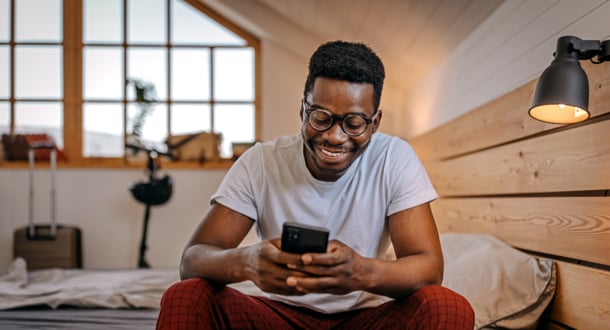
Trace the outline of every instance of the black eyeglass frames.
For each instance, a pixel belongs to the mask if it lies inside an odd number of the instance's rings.
[[[377,115],[378,111],[370,118],[367,117],[361,114],[353,113],[347,114],[342,116],[334,114],[328,110],[324,109],[308,107],[306,101],[302,99],[302,104],[303,110],[306,114],[308,123],[312,128],[318,131],[325,131],[332,127],[336,121],[340,121],[343,132],[348,135],[353,137],[362,135]]]

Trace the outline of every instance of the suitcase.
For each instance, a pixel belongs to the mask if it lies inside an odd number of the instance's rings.
[[[36,142],[31,144],[28,151],[29,170],[28,227],[19,228],[14,232],[13,253],[15,258],[20,257],[25,259],[28,270],[33,270],[49,268],[82,268],[81,231],[78,227],[58,225],[56,219],[55,177],[57,156],[54,143]],[[50,213],[50,224],[34,224],[33,204],[34,190],[33,179],[34,175],[35,149],[50,149]]]

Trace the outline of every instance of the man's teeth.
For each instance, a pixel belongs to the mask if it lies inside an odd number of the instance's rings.
[[[341,155],[343,153],[339,152],[332,152],[324,149],[320,150],[325,154],[333,157],[337,157]]]

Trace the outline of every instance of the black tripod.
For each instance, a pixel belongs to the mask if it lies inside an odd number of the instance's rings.
[[[168,175],[158,178],[157,171],[161,168],[155,160],[160,155],[170,156],[172,155],[160,152],[153,148],[148,148],[130,144],[125,144],[127,148],[133,149],[135,153],[144,150],[147,154],[147,164],[148,182],[137,182],[129,186],[129,189],[136,200],[146,205],[143,224],[143,229],[140,246],[138,268],[151,268],[145,259],[145,255],[147,248],[146,244],[149,219],[151,206],[164,204],[170,199],[173,188],[173,183],[171,179]]]

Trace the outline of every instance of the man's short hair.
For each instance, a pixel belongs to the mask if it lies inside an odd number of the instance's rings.
[[[371,83],[374,88],[374,106],[376,112],[379,107],[385,74],[383,63],[377,55],[366,45],[362,43],[358,43],[342,41],[332,41],[322,45],[312,54],[309,64],[309,72],[305,84],[304,97],[311,91],[316,78],[321,77],[359,83]]]

